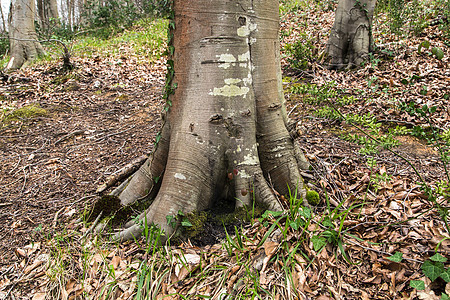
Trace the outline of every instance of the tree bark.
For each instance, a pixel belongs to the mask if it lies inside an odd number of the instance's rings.
[[[35,9],[35,4],[34,0],[12,0],[10,5],[9,24],[9,33],[11,57],[6,68],[8,70],[14,70],[20,68],[25,64],[34,60],[40,55],[44,54],[44,50],[38,41],[34,23]]]
[[[50,28],[52,24],[57,24],[59,17],[58,9],[56,0],[38,0],[37,3],[38,12],[40,24],[43,29],[46,30]]]
[[[169,84],[178,86],[168,102],[172,104],[165,119],[157,148],[149,159],[132,177],[113,192],[124,205],[156,195],[152,203],[139,218],[158,225],[169,235],[174,229],[167,222],[167,216],[176,216],[179,211],[186,213],[210,208],[219,199],[227,198],[236,199],[236,206],[250,205],[253,198],[275,211],[283,209],[283,203],[274,195],[274,190],[281,194],[288,194],[288,187],[292,190],[298,189],[300,195],[304,195],[303,181],[299,171],[299,163],[304,163],[296,154],[294,143],[286,128],[286,116],[282,90],[278,32],[279,25],[278,0],[241,0],[235,1],[213,0],[175,0],[173,6],[175,17],[175,28],[172,32],[175,52],[169,64],[173,61],[174,77],[169,76]],[[118,234],[118,239],[127,240],[141,234],[143,228],[132,222],[129,227]],[[163,179],[160,187],[156,185],[155,177]]]
[[[372,50],[373,45],[372,34],[372,22],[376,0],[340,0],[336,12],[335,21],[331,31],[327,46],[327,52],[331,60],[330,69],[341,69],[347,67],[359,66],[368,59],[368,55]]]
[[[1,3],[0,4],[0,11],[2,23],[2,33],[5,33],[6,31],[6,23],[4,15],[3,10]]]

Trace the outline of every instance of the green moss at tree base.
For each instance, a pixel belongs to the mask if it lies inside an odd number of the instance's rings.
[[[306,196],[306,198],[307,202],[311,205],[316,206],[320,203],[320,197],[318,193],[316,191],[312,190],[308,190]]]

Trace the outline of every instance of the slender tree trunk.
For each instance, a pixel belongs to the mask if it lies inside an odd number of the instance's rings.
[[[2,5],[1,7],[1,2],[0,4],[0,9],[2,24],[2,33],[6,32],[6,23],[4,15]]]
[[[46,0],[47,4],[48,2],[49,14],[49,18],[56,20],[59,19],[59,14],[58,10],[57,1],[55,0]]]
[[[286,117],[281,82],[278,31],[279,25],[278,0],[241,0],[235,1],[213,0],[175,0],[173,6],[175,14],[175,25],[173,43],[175,53],[169,63],[175,71],[173,78],[169,76],[169,84],[178,86],[169,102],[168,111],[156,150],[144,165],[127,181],[111,194],[118,196],[122,205],[127,205],[138,200],[156,196],[152,203],[140,217],[158,225],[169,235],[174,229],[167,224],[167,216],[176,216],[178,211],[189,212],[207,209],[224,197],[236,199],[236,206],[250,205],[253,198],[265,204],[271,209],[282,210],[283,204],[274,194],[274,189],[282,195],[297,188],[300,196],[305,194],[299,168],[303,162],[286,127]],[[130,239],[141,234],[141,227],[132,222],[117,236],[121,239]],[[155,179],[162,177],[161,186],[155,184]]]
[[[368,59],[368,55],[372,50],[373,43],[372,36],[372,22],[376,0],[340,0],[336,12],[335,21],[330,36],[327,47],[328,54],[331,59],[330,69],[339,69],[347,67],[358,66]]]
[[[9,24],[9,33],[11,57],[6,68],[8,70],[14,70],[19,68],[28,62],[30,62],[37,58],[39,55],[44,54],[44,51],[38,40],[34,25],[35,9],[35,5],[34,0],[12,0],[10,5]]]
[[[44,29],[48,27],[48,22],[45,9],[44,0],[37,0],[36,2],[37,6],[37,10],[39,18],[39,25]]]
[[[57,4],[56,0],[37,0],[37,6],[39,18],[39,22],[42,29],[47,30],[51,27],[51,25],[55,24],[58,22],[59,16]]]
[[[73,18],[72,19],[73,11],[73,5],[72,7],[73,1],[69,0],[66,0],[67,12],[67,19],[69,28],[73,29],[72,28],[73,24],[72,22]]]

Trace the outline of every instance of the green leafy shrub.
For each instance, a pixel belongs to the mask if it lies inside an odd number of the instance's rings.
[[[294,43],[285,45],[284,49],[287,60],[291,69],[296,70],[304,70],[308,68],[310,62],[315,61],[315,54],[316,50],[314,45],[311,39],[307,35],[303,33]]]
[[[167,17],[167,16],[170,11],[170,7],[172,0],[152,0],[148,1],[145,1],[143,5],[144,5],[143,10],[146,14],[150,14],[154,16],[161,17]]]
[[[134,2],[130,0],[112,0],[104,3],[104,5],[100,5],[97,1],[89,1],[86,6],[86,13],[85,18],[88,22],[87,26],[92,29],[95,29],[96,36],[103,38],[107,38],[113,34],[122,31],[131,26],[136,19],[140,16]]]

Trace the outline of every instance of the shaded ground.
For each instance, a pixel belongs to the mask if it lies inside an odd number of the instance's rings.
[[[64,224],[68,218],[77,217],[94,198],[97,186],[103,182],[105,177],[117,171],[132,159],[151,151],[153,139],[158,130],[162,88],[164,83],[164,72],[163,61],[139,66],[132,58],[119,66],[115,61],[87,59],[82,61],[75,60],[77,67],[72,73],[59,74],[56,65],[40,66],[14,74],[0,88],[5,106],[12,102],[16,109],[34,104],[46,110],[45,115],[23,120],[12,121],[2,125],[0,133],[0,175],[2,179],[0,189],[1,208],[0,221],[4,226],[1,231],[0,242],[1,264],[8,265],[17,259],[13,250],[19,245],[25,245],[34,240],[33,234],[37,229],[52,236],[58,222]]]
[[[56,63],[41,65],[13,74],[8,82],[2,82],[0,88],[2,107],[22,107],[35,103],[48,112],[43,116],[9,122],[0,129],[0,250],[0,296],[13,295],[18,299],[45,296],[48,291],[59,292],[54,298],[67,298],[79,290],[98,299],[100,290],[111,283],[98,270],[111,264],[116,271],[118,293],[124,300],[135,292],[137,270],[136,261],[147,259],[146,251],[132,242],[96,252],[90,265],[89,283],[80,279],[85,267],[80,266],[85,248],[96,250],[77,238],[75,232],[87,230],[74,223],[79,213],[94,200],[96,187],[108,176],[136,157],[151,151],[153,139],[157,132],[164,75],[163,62],[143,63],[125,53],[123,57],[75,59],[77,69],[68,75],[59,74],[54,70]],[[450,244],[441,220],[417,184],[418,178],[408,163],[385,150],[373,155],[378,160],[375,167],[368,166],[367,157],[358,152],[361,146],[341,138],[349,132],[354,134],[358,131],[346,122],[319,116],[313,112],[326,105],[324,101],[305,101],[305,97],[292,92],[291,87],[300,82],[321,85],[334,81],[334,88],[356,99],[353,103],[339,108],[342,112],[362,115],[371,112],[386,130],[394,125],[411,126],[426,123],[423,119],[409,116],[398,109],[397,100],[407,100],[439,107],[431,122],[443,130],[449,128],[450,107],[445,97],[450,79],[449,50],[438,36],[431,41],[445,51],[444,59],[440,61],[429,55],[419,54],[416,47],[424,38],[411,38],[395,43],[385,43],[379,48],[393,53],[387,57],[378,52],[379,62],[356,70],[337,72],[327,70],[319,61],[311,61],[309,69],[299,73],[292,72],[285,64],[285,73],[294,76],[285,84],[288,109],[299,133],[298,141],[312,164],[313,170],[307,179],[310,188],[318,191],[324,200],[326,191],[332,206],[343,202],[342,209],[363,203],[351,212],[342,225],[354,238],[344,237],[345,250],[356,264],[346,262],[341,253],[331,246],[318,253],[309,241],[301,238],[301,233],[290,230],[288,244],[299,243],[305,256],[315,259],[306,269],[303,257],[295,257],[299,265],[292,274],[294,288],[306,299],[411,299],[419,296],[409,285],[411,279],[423,279],[420,264],[434,253],[434,248],[441,242],[438,252],[448,256]],[[202,277],[189,276],[178,269],[177,275],[166,280],[160,295],[175,293],[183,295],[218,295],[220,270],[230,270],[225,275],[228,290],[243,288],[233,286],[246,271],[219,245],[197,247],[188,242],[171,250],[198,256],[217,267]],[[265,256],[273,259],[265,261],[267,268],[256,268],[261,287],[280,291],[280,299],[292,297],[279,282],[283,265],[277,255],[279,240],[273,236],[272,245],[262,239],[269,229],[256,222],[244,228],[246,239],[243,253],[252,263]],[[427,183],[434,185],[445,177],[437,150],[417,138],[406,135],[398,137],[401,145],[395,148],[417,168]],[[318,53],[323,52],[334,13],[289,14],[281,25],[291,31],[284,42],[295,39],[304,29],[300,20],[310,24],[307,34],[314,38]],[[57,283],[45,277],[45,259],[37,259],[48,254],[65,231],[74,248],[67,265],[66,283]],[[327,210],[323,201],[315,210],[317,218],[309,231],[320,230],[320,216]],[[381,18],[375,39],[378,44],[391,39],[385,36]],[[386,258],[397,251],[403,252],[404,262],[396,263]],[[391,178],[376,185],[370,179],[387,173]],[[433,292],[439,294],[445,290],[445,283],[437,282]],[[437,299],[429,288],[419,299]],[[215,229],[206,231],[213,239],[220,233]],[[416,75],[415,84],[404,85],[401,80],[411,80]],[[175,260],[166,263],[170,268],[179,266]],[[431,27],[424,34],[430,36],[437,28]],[[204,272],[209,269],[207,264],[201,266]],[[426,85],[427,93],[421,92]]]

